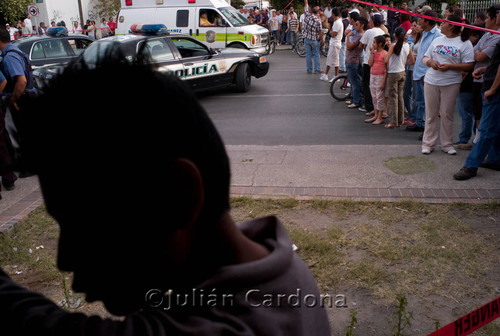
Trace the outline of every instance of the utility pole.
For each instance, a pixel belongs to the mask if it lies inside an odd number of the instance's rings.
[[[78,0],[79,13],[80,19],[80,29],[83,29],[84,23],[83,13],[81,0]]]

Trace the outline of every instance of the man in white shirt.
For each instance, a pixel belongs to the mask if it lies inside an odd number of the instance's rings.
[[[339,72],[339,56],[342,43],[341,41],[343,36],[344,30],[344,26],[341,18],[340,17],[340,12],[338,8],[333,8],[332,13],[333,20],[333,24],[331,29],[329,33],[331,37],[327,56],[325,73],[320,76],[320,80],[328,81],[328,73],[332,66],[335,70],[335,76],[334,78],[338,76]]]
[[[364,107],[359,108],[360,111],[367,112],[371,112],[374,108],[370,88],[370,67],[368,64],[370,53],[369,49],[373,42],[374,38],[379,35],[384,35],[384,31],[380,27],[383,23],[383,19],[382,15],[376,15],[373,19],[373,23],[374,27],[366,31],[360,41],[361,46],[364,50],[363,66],[362,79],[362,83],[361,87],[364,99]]]
[[[329,20],[332,15],[332,8],[330,2],[327,7],[324,11],[324,13],[327,17]]]
[[[17,28],[13,27],[12,28],[8,22],[5,26],[7,31],[9,31],[10,36],[11,40],[12,41],[16,40],[16,34],[19,30]]]

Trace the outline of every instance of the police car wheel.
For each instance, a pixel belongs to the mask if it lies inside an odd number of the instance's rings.
[[[246,92],[249,90],[251,83],[251,76],[250,69],[248,63],[241,63],[236,70],[235,78],[236,90],[238,92]]]

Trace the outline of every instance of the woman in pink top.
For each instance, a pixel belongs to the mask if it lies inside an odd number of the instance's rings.
[[[374,117],[365,120],[365,122],[370,122],[374,125],[379,125],[383,123],[383,119],[382,116],[385,109],[385,96],[384,92],[386,79],[386,67],[384,57],[387,52],[384,48],[385,42],[385,38],[383,35],[375,36],[373,43],[370,48],[370,55],[368,64],[370,65],[370,87],[374,108]]]

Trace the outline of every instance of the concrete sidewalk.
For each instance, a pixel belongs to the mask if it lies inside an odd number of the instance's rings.
[[[484,202],[500,198],[500,172],[480,168],[476,177],[467,181],[455,181],[452,175],[461,168],[469,151],[460,151],[454,156],[438,151],[426,156],[420,153],[420,145],[400,145],[396,146],[384,145],[340,145],[336,146],[227,146],[232,166],[232,195],[264,197],[293,197],[301,199],[321,198],[338,199],[397,201],[403,199],[411,199],[435,203],[458,202]],[[392,171],[385,162],[391,159],[399,159],[403,162],[410,162],[422,160],[434,167],[430,171],[411,174],[399,174]]]
[[[486,202],[500,199],[500,172],[479,168],[478,176],[466,181],[455,181],[452,175],[461,168],[469,151],[458,151],[457,155],[451,156],[439,151],[434,152],[430,155],[424,157],[420,152],[420,145],[349,145],[317,146],[239,146],[229,145],[227,149],[231,162],[232,175],[231,188],[231,196],[264,197],[290,197],[300,199],[345,199],[358,200],[393,201],[408,199],[434,203],[461,202]],[[43,203],[37,176],[18,180],[14,191],[3,191],[0,203],[0,232],[10,229],[17,222]],[[422,159],[434,166],[430,171],[404,175],[393,172],[384,162],[392,158],[403,158],[401,160]]]

